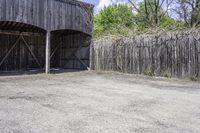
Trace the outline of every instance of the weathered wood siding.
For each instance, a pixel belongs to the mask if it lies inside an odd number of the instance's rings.
[[[126,73],[145,74],[153,74],[163,76],[183,77],[190,76],[196,76],[200,77],[200,30],[195,31],[175,33],[168,33],[156,35],[145,35],[132,38],[110,39],[105,39],[94,41],[91,47],[91,66],[90,64],[92,70],[118,71]]]
[[[63,29],[69,29],[77,31],[80,31],[90,35],[92,34],[92,17],[93,7],[92,5],[76,1],[66,0],[0,0],[0,21],[10,21],[23,23],[32,25],[36,26],[45,30],[51,31]]]
[[[81,69],[86,69],[89,65],[89,47],[92,34],[93,20],[93,5],[92,5],[74,0],[0,0],[0,71],[20,70],[37,69],[44,69],[45,57],[45,45],[46,31],[51,32],[51,68],[60,68]],[[17,44],[14,43],[19,35],[25,32],[30,36],[23,36],[28,44],[24,45],[25,42],[20,40]],[[34,34],[41,34],[38,36],[34,36]]]
[[[9,55],[5,60],[0,67],[0,71],[16,71],[23,70],[40,69],[44,69],[39,67],[44,67],[45,51],[45,35],[41,36],[24,36],[24,38],[28,43],[28,48],[22,39],[20,39]],[[10,35],[0,34],[0,61],[1,61],[14,45],[19,36],[14,35]],[[35,55],[41,66],[38,66],[37,62],[36,62],[31,53],[31,51]]]

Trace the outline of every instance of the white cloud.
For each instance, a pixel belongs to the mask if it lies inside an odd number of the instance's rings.
[[[125,3],[126,0],[100,0],[98,6],[97,4],[97,9],[98,11],[105,7],[106,7],[112,4],[116,4]]]
[[[112,0],[100,0],[98,5],[97,8],[99,10],[100,10],[104,7],[108,6],[112,4]]]

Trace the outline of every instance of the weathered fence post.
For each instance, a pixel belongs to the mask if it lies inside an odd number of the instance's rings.
[[[154,75],[168,77],[188,77],[192,76],[199,77],[200,75],[200,45],[199,40],[200,42],[199,30],[197,30],[195,34],[195,31],[188,31],[174,32],[154,34],[150,35],[146,34],[131,38],[127,38],[123,39],[123,38],[118,39],[114,38],[109,38],[106,40],[99,40],[93,42],[93,52],[92,56],[94,56],[95,60],[91,59],[91,66],[96,66],[92,69],[97,70],[111,71],[111,70],[129,73]]]

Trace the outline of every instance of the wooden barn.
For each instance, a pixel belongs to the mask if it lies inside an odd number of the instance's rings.
[[[4,72],[7,71],[16,71],[39,70],[45,70],[48,74],[51,68],[66,69],[86,69],[89,65],[89,56],[90,52],[89,47],[91,40],[92,36],[93,18],[93,5],[78,1],[74,0],[0,0],[0,71]]]

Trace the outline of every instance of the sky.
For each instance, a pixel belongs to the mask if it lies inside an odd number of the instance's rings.
[[[115,4],[120,3],[129,3],[127,1],[129,0],[82,0],[82,1],[93,4],[94,6],[95,4],[94,13],[96,14],[103,8],[106,6],[108,6],[115,3]],[[141,2],[141,0],[137,0],[137,2]],[[177,17],[175,16],[174,16],[175,18]]]
[[[95,12],[96,13],[101,10],[104,6],[108,6],[114,3],[124,3],[128,0],[82,0],[84,1],[95,5],[95,10],[94,8]]]

